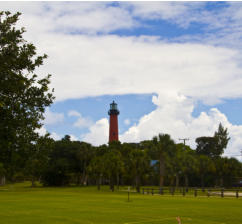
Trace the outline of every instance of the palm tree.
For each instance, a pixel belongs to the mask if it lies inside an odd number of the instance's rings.
[[[199,155],[198,158],[198,172],[200,176],[201,180],[201,185],[202,189],[204,189],[205,183],[205,176],[209,174],[210,173],[214,173],[215,171],[215,166],[213,160],[209,157],[205,155]]]
[[[173,140],[171,138],[169,134],[159,134],[159,135],[154,137],[152,141],[153,145],[153,149],[156,155],[159,160],[160,164],[160,179],[159,183],[161,188],[164,184],[165,168],[165,163],[167,155],[171,153],[174,149],[175,144]]]
[[[104,157],[103,162],[105,165],[105,173],[109,180],[110,189],[113,191],[114,189],[114,184],[116,178],[117,187],[119,188],[119,177],[121,173],[122,175],[124,168],[124,164],[123,162],[121,153],[117,150],[113,150],[106,153],[105,153]]]
[[[141,178],[145,175],[144,174],[148,172],[150,165],[150,159],[146,151],[138,148],[134,148],[131,152],[129,156],[130,156],[129,163],[131,170],[132,175],[135,180],[135,184],[137,192],[141,192],[140,191]]]
[[[91,177],[92,176],[96,179],[96,183],[99,191],[102,183],[102,176],[105,171],[105,168],[103,160],[104,160],[103,158],[104,156],[102,155],[101,155],[94,157],[91,161],[91,162],[88,167],[87,170]]]
[[[184,176],[185,180],[185,183],[186,189],[189,185],[189,175],[191,175],[193,173],[197,173],[198,171],[198,162],[195,156],[195,152],[188,146],[184,147],[182,144],[178,144],[177,147],[178,151],[177,156],[180,164],[180,168],[181,172]]]

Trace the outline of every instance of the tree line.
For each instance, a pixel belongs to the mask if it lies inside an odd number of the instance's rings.
[[[195,150],[181,143],[176,144],[168,134],[160,134],[151,140],[142,141],[138,143],[123,143],[114,141],[108,144],[97,146],[93,146],[89,143],[78,141],[71,141],[70,136],[67,135],[60,140],[56,141],[48,136],[40,137],[36,143],[31,145],[28,150],[28,156],[19,152],[18,153],[20,163],[7,163],[2,160],[2,167],[6,167],[7,171],[4,174],[8,180],[16,181],[19,179],[27,179],[32,181],[33,187],[36,181],[40,181],[45,186],[84,185],[96,185],[99,190],[102,185],[109,185],[111,190],[122,185],[130,185],[136,188],[139,193],[141,186],[148,185],[183,187],[230,187],[237,186],[239,178],[242,176],[242,163],[234,158],[220,157],[226,147],[229,140],[227,130],[220,124],[213,137],[200,137],[196,139],[197,145]]]
[[[183,144],[176,144],[168,134],[160,134],[151,140],[142,141],[138,143],[127,143],[113,142],[95,147],[88,143],[79,141],[71,141],[70,136],[66,135],[63,139],[56,141],[47,137],[43,138],[34,148],[33,156],[26,161],[26,175],[32,179],[33,185],[35,180],[40,180],[45,186],[59,186],[71,184],[82,185],[97,185],[98,189],[103,185],[109,185],[113,191],[115,184],[118,189],[120,185],[130,185],[135,187],[139,193],[141,186],[146,185],[169,186],[180,187],[178,186],[191,187],[212,187],[216,186],[223,187],[232,187],[237,185],[239,179],[242,175],[242,163],[234,158],[220,157],[226,147],[229,140],[227,130],[220,124],[213,137],[200,137],[196,139],[197,145],[195,150]]]
[[[70,136],[66,135],[63,139],[56,141],[50,138],[48,134],[41,137],[36,130],[41,127],[45,109],[53,103],[54,98],[53,91],[49,87],[51,75],[39,79],[35,73],[35,69],[42,65],[47,55],[37,55],[35,46],[23,39],[24,28],[19,29],[15,27],[21,13],[0,12],[0,132],[0,184],[4,184],[5,180],[12,182],[20,180],[31,180],[34,187],[36,181],[40,181],[44,186],[60,186],[72,184],[81,185],[96,185],[100,189],[101,185],[108,184],[112,190],[121,185],[133,185],[139,191],[141,185],[198,186],[223,186],[230,187],[236,184],[237,178],[242,177],[242,164],[234,158],[221,157],[228,144],[229,139],[227,129],[220,124],[217,130],[212,137],[203,136],[196,139],[197,146],[195,150],[182,144],[176,144],[168,134],[160,134],[152,139],[135,143],[127,143],[113,142],[96,147],[88,143],[79,141],[71,141]]]

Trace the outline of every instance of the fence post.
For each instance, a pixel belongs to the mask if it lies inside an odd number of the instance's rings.
[[[195,188],[194,192],[194,196],[197,197],[197,189]]]
[[[161,187],[160,189],[160,195],[164,194],[163,193],[163,189]]]
[[[184,197],[185,195],[185,188],[183,188],[183,193],[182,193]]]
[[[154,193],[153,188],[151,190],[153,196]]]
[[[224,197],[224,189],[222,187],[221,192],[221,197]]]
[[[142,188],[142,192],[144,196],[144,188]]]
[[[175,188],[174,187],[172,188],[171,189],[172,196],[174,196]]]
[[[239,190],[236,190],[236,198],[239,198]]]
[[[207,192],[207,196],[210,197],[210,190],[208,188]]]

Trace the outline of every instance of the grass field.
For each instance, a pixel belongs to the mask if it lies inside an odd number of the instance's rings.
[[[198,197],[188,196],[184,197],[180,196],[161,195],[145,195],[133,193],[130,196],[130,203],[127,199],[127,192],[111,192],[106,188],[102,187],[101,191],[97,191],[96,187],[76,187],[54,188],[45,188],[39,187],[35,188],[31,188],[29,183],[9,185],[0,187],[0,223],[7,224],[32,224],[49,223],[53,224],[76,223],[89,224],[94,223],[111,224],[109,223],[126,224],[168,224],[177,223],[174,217],[180,216],[183,224],[242,224],[242,198],[236,199],[237,198],[203,197]]]

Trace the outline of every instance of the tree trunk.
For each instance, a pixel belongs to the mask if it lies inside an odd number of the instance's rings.
[[[30,187],[35,187],[36,186],[35,182],[35,178],[33,176],[31,179],[32,186]]]
[[[119,173],[117,173],[117,188],[119,191]]]
[[[81,185],[84,185],[86,180],[86,161],[84,161],[83,170],[81,180]]]
[[[220,187],[223,187],[224,183],[223,184],[224,180],[223,182],[223,177],[221,177],[220,180]]]
[[[136,184],[136,189],[139,194],[140,192],[140,184],[139,177],[137,174],[135,179],[136,181],[135,180]]]
[[[174,176],[171,176],[170,179],[170,186],[174,186]]]
[[[5,176],[1,176],[0,179],[0,186],[2,185],[6,185],[5,184],[6,181]]]
[[[180,187],[179,186],[179,176],[177,172],[175,178],[176,176],[176,188]]]
[[[185,174],[185,187],[188,188],[189,182],[188,176],[189,175]]]
[[[81,181],[81,185],[84,185],[85,184],[86,176],[85,169],[82,174]]]
[[[201,185],[203,192],[204,190],[204,175],[201,175]]]
[[[79,172],[76,177],[76,184],[77,186],[80,185],[81,181],[81,176]]]
[[[163,155],[161,152],[160,157],[160,187],[163,187],[164,181],[165,166],[165,160]]]
[[[100,190],[102,179],[102,175],[100,174],[98,178],[98,182],[97,180],[98,184],[97,182],[98,188],[98,190]]]
[[[84,183],[87,187],[89,185],[88,176],[86,173]]]
[[[114,184],[113,177],[111,175],[109,183],[110,185],[110,190],[114,191]]]

